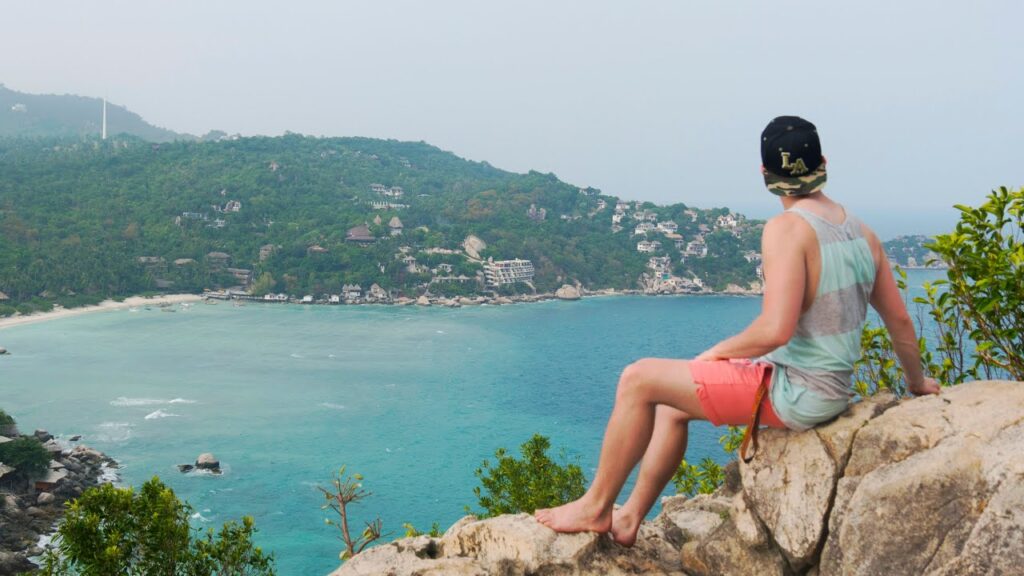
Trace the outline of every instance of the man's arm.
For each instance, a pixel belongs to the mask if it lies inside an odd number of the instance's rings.
[[[870,304],[880,315],[890,335],[895,353],[900,360],[908,390],[915,395],[934,394],[939,393],[939,385],[934,379],[924,377],[920,353],[914,325],[909,315],[880,242],[873,232],[865,230],[876,264],[876,277],[870,300]]]
[[[808,242],[813,239],[813,230],[796,214],[785,213],[770,220],[765,226],[762,236],[762,262],[765,280],[764,296],[761,313],[744,331],[720,342],[696,358],[700,360],[713,360],[735,358],[750,358],[764,355],[789,341],[795,331],[803,303],[807,276],[807,266],[805,251]]]

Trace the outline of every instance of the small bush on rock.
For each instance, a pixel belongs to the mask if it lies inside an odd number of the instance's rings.
[[[275,574],[273,559],[253,544],[254,523],[251,517],[244,517],[242,523],[226,522],[218,534],[211,529],[201,535],[188,524],[192,508],[181,502],[171,490],[155,477],[143,485],[137,494],[132,488],[117,488],[108,484],[89,489],[79,498],[68,504],[66,516],[53,541],[57,549],[47,551],[41,574],[52,576],[115,574],[133,575],[156,574],[202,576],[225,575],[262,576]]]
[[[483,510],[476,515],[485,518],[504,514],[524,512],[533,513],[536,509],[557,506],[581,497],[585,491],[586,480],[579,465],[575,463],[558,464],[548,457],[547,451],[550,447],[550,440],[544,436],[536,434],[519,448],[523,459],[508,455],[504,448],[499,448],[495,453],[496,461],[494,465],[485,460],[475,472],[482,485],[473,489]],[[561,459],[566,460],[564,452]]]

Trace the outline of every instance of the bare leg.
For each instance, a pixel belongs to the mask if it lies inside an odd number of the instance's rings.
[[[673,476],[685,454],[687,443],[689,414],[665,405],[657,405],[654,428],[651,440],[643,457],[639,474],[633,490],[626,504],[613,512],[611,535],[616,542],[625,546],[631,546],[635,543],[638,531],[641,523]]]
[[[615,404],[604,437],[597,474],[586,494],[578,500],[556,508],[538,510],[535,515],[538,521],[559,532],[606,531],[611,529],[613,505],[627,477],[647,449],[653,434],[656,405],[664,404],[685,412],[692,418],[704,418],[687,360],[644,359],[630,365],[624,370],[619,382]]]

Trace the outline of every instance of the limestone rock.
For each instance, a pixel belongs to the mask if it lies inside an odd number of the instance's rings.
[[[740,471],[746,502],[755,516],[761,520],[791,565],[799,570],[812,564],[824,531],[835,488],[846,465],[855,435],[870,420],[895,404],[895,399],[888,393],[856,404],[832,422],[804,433],[781,430],[763,430],[760,437],[762,453],[756,455],[750,464],[740,462]]]
[[[581,298],[580,290],[575,286],[566,284],[560,287],[555,293],[555,297],[562,300],[577,300]]]
[[[463,247],[466,253],[470,258],[478,260],[480,259],[479,252],[486,249],[487,245],[483,240],[473,235],[468,235],[463,242]]]
[[[44,443],[54,438],[52,434],[50,434],[47,430],[43,429],[37,429],[34,433],[34,437],[40,442]]]
[[[927,576],[1022,573],[1024,553],[1024,383],[987,381],[946,389],[938,396],[897,401],[883,394],[857,404],[834,421],[805,432],[764,430],[760,450],[751,463],[728,467],[726,484],[712,495],[664,498],[658,518],[642,524],[636,546],[627,550],[596,534],[555,534],[524,514],[480,520],[467,516],[451,527],[442,538],[418,537],[385,544],[360,554],[334,573],[339,575],[400,574],[571,574],[816,575],[920,574]]]
[[[339,576],[390,574],[434,574],[473,575],[512,574],[581,575],[638,574],[683,574],[677,551],[671,546],[656,544],[664,541],[657,537],[645,538],[643,533],[635,546],[630,549],[619,548],[606,536],[593,533],[558,534],[536,522],[529,514],[518,514],[480,520],[470,517],[459,522],[438,539],[423,536],[404,539],[376,547],[353,558],[332,574]]]
[[[416,299],[415,303],[420,306],[430,306],[431,304],[427,296],[423,295],[421,296],[420,296]]]
[[[846,474],[838,488],[820,567],[820,574],[912,573],[917,574],[1008,574],[1024,565],[1024,448],[1024,384],[996,381],[967,384],[946,390],[939,396],[904,402],[868,424],[857,436]]]
[[[49,492],[40,492],[37,498],[37,505],[46,505],[54,502],[55,498],[53,494]]]

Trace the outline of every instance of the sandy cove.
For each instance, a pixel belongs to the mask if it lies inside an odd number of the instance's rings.
[[[122,301],[106,300],[96,305],[68,309],[64,308],[57,308],[48,312],[35,313],[25,316],[15,316],[0,318],[0,330],[14,326],[36,323],[89,313],[123,309],[134,307],[196,302],[202,300],[202,296],[195,294],[172,294],[150,297],[135,296],[126,298]]]

